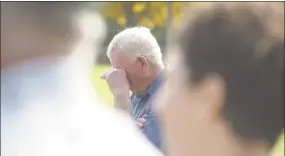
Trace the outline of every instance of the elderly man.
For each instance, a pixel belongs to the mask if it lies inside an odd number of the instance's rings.
[[[160,148],[161,144],[161,136],[156,115],[153,111],[153,105],[152,101],[163,80],[163,75],[164,65],[162,61],[162,55],[158,44],[155,38],[151,33],[149,29],[144,27],[134,27],[125,30],[116,35],[110,43],[107,51],[107,55],[110,59],[113,68],[102,76],[107,82],[114,95],[114,100],[116,108],[121,109],[130,113],[148,139],[157,147]],[[133,94],[130,96],[129,90]]]
[[[100,156],[132,156],[161,155],[137,130],[133,123],[125,117],[104,107],[93,89],[89,73],[93,65],[94,51],[100,44],[105,33],[105,27],[103,22],[97,14],[84,8],[88,5],[75,2],[1,2],[1,156]]]
[[[169,55],[170,60],[167,74],[168,78],[164,91],[160,96],[158,109],[163,121],[162,127],[165,132],[167,151],[170,156],[268,156],[278,136],[284,127],[283,119],[284,95],[284,22],[284,3],[220,3],[206,4],[197,5],[189,10],[188,17],[181,30],[180,34]]]

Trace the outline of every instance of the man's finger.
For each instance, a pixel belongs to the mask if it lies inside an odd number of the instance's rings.
[[[107,75],[114,69],[112,68],[103,73],[100,77],[102,79],[106,79]]]
[[[138,128],[142,128],[143,126],[143,124],[139,122],[136,122],[136,126],[137,124]]]
[[[101,75],[100,78],[105,80],[107,76],[108,73],[105,73]]]
[[[108,71],[104,73],[99,77],[102,79],[106,79],[106,76]]]
[[[146,119],[148,115],[146,114],[141,117],[145,119]]]
[[[140,118],[136,120],[138,121],[136,122],[145,123],[146,121],[146,119],[142,118]]]

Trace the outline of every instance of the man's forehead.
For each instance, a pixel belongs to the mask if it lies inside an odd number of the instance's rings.
[[[122,67],[127,64],[131,63],[131,61],[130,57],[127,56],[121,49],[117,48],[113,48],[111,52],[111,57],[110,57],[112,65],[114,66],[112,67]]]
[[[118,48],[113,48],[111,51],[111,57],[117,57],[122,51]]]

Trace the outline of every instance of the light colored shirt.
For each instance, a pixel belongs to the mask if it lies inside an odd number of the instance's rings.
[[[140,135],[132,121],[125,115],[107,108],[97,97],[88,75],[81,71],[78,65],[69,59],[63,60],[54,60],[45,59],[37,61],[24,63],[7,69],[1,70],[1,156],[116,156],[157,156],[161,155],[144,137]]]

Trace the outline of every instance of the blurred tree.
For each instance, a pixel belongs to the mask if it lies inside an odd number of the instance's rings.
[[[104,9],[103,8],[103,13],[106,18],[116,19],[117,23],[128,27],[131,26],[139,25],[143,25],[150,28],[159,27],[161,28],[166,26],[167,20],[167,2],[107,2]],[[181,17],[185,6],[185,2],[171,2],[172,4],[173,18],[173,22],[174,26],[178,24],[179,20]]]
[[[82,2],[83,5],[87,6],[91,9],[98,11],[96,12],[101,12],[105,6],[107,4],[103,2]]]

